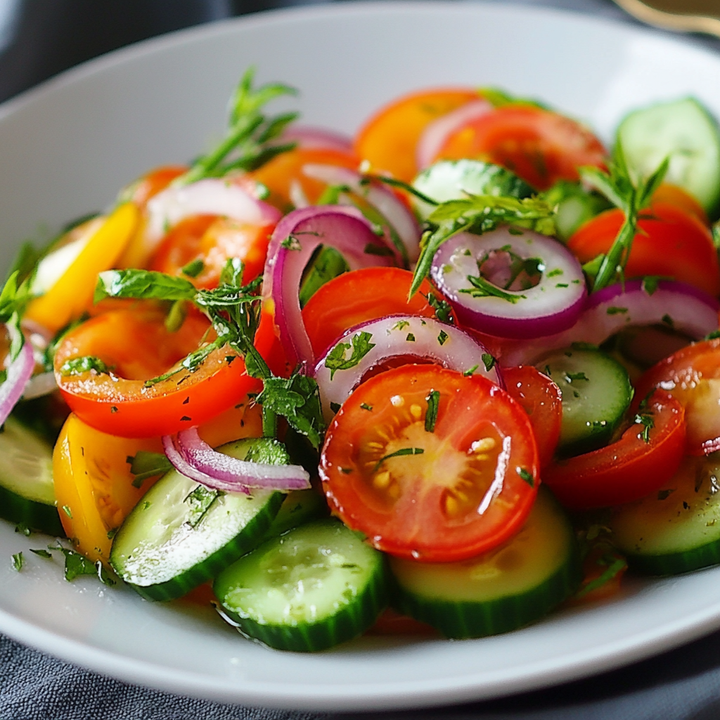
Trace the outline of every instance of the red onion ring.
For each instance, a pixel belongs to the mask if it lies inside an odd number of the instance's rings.
[[[336,150],[346,152],[353,152],[353,146],[352,138],[343,134],[324,128],[298,125],[298,126],[292,125],[283,132],[279,139],[280,143],[296,142],[299,147],[310,149],[325,149]]]
[[[489,352],[477,339],[457,327],[445,324],[433,318],[410,315],[393,315],[359,324],[346,331],[316,364],[314,375],[319,387],[325,416],[328,421],[333,417],[332,405],[341,405],[358,385],[369,371],[391,358],[409,356],[420,359],[428,359],[446,368],[465,373],[482,375],[498,385],[503,386],[501,375],[494,362],[487,368],[482,356]],[[363,332],[371,334],[370,342],[374,345],[353,368],[332,371],[326,364],[330,352],[340,343],[352,344],[352,338]],[[351,353],[347,349],[346,358]]]
[[[431,274],[438,287],[451,303],[462,325],[487,334],[509,338],[536,338],[560,332],[574,325],[584,306],[587,290],[581,266],[575,257],[558,241],[531,231],[504,227],[482,235],[460,233],[443,244],[436,254],[431,267]],[[501,258],[495,259],[494,253],[510,253],[523,260],[538,260],[541,266],[541,278],[537,285],[523,290],[503,291],[507,297],[484,296],[475,297],[462,291],[472,287],[467,278],[480,275],[478,264],[482,262],[486,271],[494,266],[493,275],[499,275],[506,271],[507,263]]]
[[[303,175],[333,185],[345,185],[353,192],[363,198],[383,216],[396,232],[405,249],[408,262],[413,263],[419,258],[421,232],[420,227],[413,213],[391,189],[377,181],[364,182],[361,174],[350,169],[332,165],[308,164],[303,167]],[[389,236],[386,240],[389,247],[398,252]]]
[[[636,279],[609,286],[590,296],[585,310],[575,326],[561,333],[540,339],[531,343],[510,342],[498,352],[502,366],[509,366],[535,363],[551,350],[567,347],[576,342],[583,342],[598,346],[620,330],[633,326],[662,325],[669,327],[695,340],[701,339],[718,328],[718,314],[720,303],[716,298],[688,284],[670,280],[659,281],[654,292],[648,292],[644,287],[643,280]]]
[[[340,206],[316,206],[292,211],[279,222],[270,241],[263,283],[263,295],[266,302],[273,310],[281,342],[291,363],[302,362],[314,365],[314,353],[302,319],[299,297],[299,289],[303,271],[316,248],[321,245],[332,246],[344,256],[351,269],[390,265],[392,259],[385,256],[367,253],[365,248],[370,245],[383,249],[370,225],[356,208]]]
[[[461,127],[470,121],[487,114],[493,110],[494,106],[486,100],[479,99],[466,103],[453,111],[442,116],[427,126],[420,137],[416,149],[416,161],[418,168],[422,170],[432,164],[449,136]]]
[[[6,368],[6,378],[0,387],[0,426],[5,422],[13,409],[22,396],[26,386],[33,373],[35,364],[32,346],[25,340],[18,355]],[[12,340],[17,338],[18,331],[13,325],[6,325],[7,330]]]
[[[172,185],[151,198],[147,205],[147,223],[145,233],[145,239],[149,249],[154,248],[172,227],[185,218],[201,214],[224,216],[254,225],[274,225],[280,219],[281,213],[277,209],[253,196],[246,188],[222,178],[208,178],[183,186]]]
[[[309,474],[302,467],[294,465],[276,465],[243,461],[216,451],[208,445],[200,438],[196,428],[192,428],[181,432],[175,437],[166,436],[162,438],[164,449],[169,460],[180,473],[212,489],[227,492],[238,492],[249,494],[252,489],[274,490],[285,491],[310,488]]]

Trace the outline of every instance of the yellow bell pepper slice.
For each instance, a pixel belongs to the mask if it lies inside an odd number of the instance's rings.
[[[118,206],[97,229],[61,277],[49,288],[47,292],[31,301],[24,316],[35,321],[53,332],[57,331],[79,316],[91,306],[98,274],[115,266],[134,234],[139,222],[139,211],[134,204],[128,202]]]

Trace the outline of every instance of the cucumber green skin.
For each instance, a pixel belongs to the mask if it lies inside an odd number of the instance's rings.
[[[318,623],[294,626],[263,624],[248,618],[243,618],[224,607],[222,612],[226,615],[243,635],[274,649],[295,652],[316,652],[324,650],[360,636],[375,623],[379,615],[387,606],[389,601],[388,588],[388,575],[384,558],[380,558],[374,572],[362,592],[355,597],[353,603],[345,606],[333,616]]]
[[[391,605],[400,612],[432,626],[448,638],[457,639],[479,638],[509,632],[528,625],[539,620],[576,592],[582,579],[583,573],[579,547],[569,521],[561,511],[558,520],[565,523],[566,549],[564,560],[555,571],[538,584],[524,592],[487,600],[471,601],[421,595],[406,588],[393,577],[391,581]],[[558,509],[558,505],[554,498],[548,500]]]
[[[155,601],[166,601],[176,599],[183,596],[195,588],[212,579],[221,571],[257,546],[265,536],[284,499],[284,495],[278,492],[273,494],[266,504],[233,540],[197,564],[169,580],[158,584],[143,586],[123,580],[144,598]],[[122,569],[113,558],[113,552],[109,561],[119,576],[123,577]],[[120,536],[121,530],[116,537],[116,541]]]
[[[657,555],[624,553],[628,566],[631,570],[640,574],[656,576],[667,576],[676,575],[720,564],[720,538],[705,545],[687,551]]]
[[[56,506],[27,499],[5,488],[0,485],[0,517],[18,525],[23,525],[32,530],[59,537],[65,537],[65,535]]]
[[[457,602],[425,598],[412,594],[395,582],[392,587],[391,604],[400,612],[432,626],[449,638],[456,639],[479,638],[509,632],[531,624],[541,619],[576,591],[582,578],[579,551],[575,548],[562,566],[542,584],[521,595],[497,599],[485,603]]]

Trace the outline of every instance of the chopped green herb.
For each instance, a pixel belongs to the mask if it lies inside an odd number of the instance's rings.
[[[29,551],[40,557],[46,559],[52,559],[52,554],[46,549],[32,549],[32,547]]]
[[[336,413],[340,410],[341,406],[341,404],[336,402],[331,402],[330,404],[330,408],[332,412]]]
[[[521,479],[528,483],[530,487],[534,487],[534,476],[526,469],[521,467],[517,467],[517,473]]]
[[[417,455],[424,454],[424,448],[410,447],[408,448],[402,448],[381,458],[374,467],[372,472],[375,473],[385,461],[391,458],[403,456]]]
[[[439,406],[440,392],[436,390],[432,390],[429,394],[426,399],[428,406],[425,418],[425,424],[424,422],[425,431],[430,433],[434,432],[435,427],[437,420],[438,410]]]
[[[62,508],[63,512],[65,513],[67,517],[71,519],[73,518],[71,510],[69,506],[67,505],[63,505]]]
[[[589,379],[584,372],[565,372],[564,374],[567,382],[571,383],[575,381],[589,381]]]
[[[479,365],[474,365],[474,366],[462,372],[463,376],[468,377],[472,376],[476,371],[478,369]]]
[[[436,319],[447,324],[453,324],[452,308],[448,302],[439,298],[434,293],[430,292],[423,297],[425,297],[429,305],[433,308]]]
[[[32,531],[27,525],[23,523],[19,523],[15,528],[15,532],[23,535],[28,538],[32,533]]]
[[[448,335],[445,331],[441,331],[438,336],[438,343],[442,346],[444,345],[447,340],[449,336]]]
[[[471,283],[472,288],[463,288],[459,290],[460,293],[467,294],[474,298],[491,297],[496,297],[507,301],[513,304],[517,303],[521,299],[525,299],[527,296],[517,293],[510,293],[498,287],[481,276],[476,276],[468,275],[467,280]]]
[[[324,364],[331,372],[331,379],[333,378],[336,371],[341,370],[350,369],[357,366],[360,362],[376,345],[371,342],[372,334],[364,331],[361,331],[352,336],[352,352],[349,358],[346,358],[346,352],[351,349],[350,343],[342,342],[336,344],[327,356]]]
[[[21,571],[24,565],[24,557],[22,552],[12,555],[12,566],[15,571]]]
[[[297,237],[293,235],[289,235],[288,237],[283,240],[280,244],[281,247],[292,251],[301,251],[302,247]]]
[[[199,276],[203,271],[205,269],[205,265],[202,259],[198,258],[186,264],[182,269],[183,274],[189,277],[195,278]]]
[[[414,334],[412,333],[408,333],[406,337],[406,342],[415,342],[416,340],[416,338]]]
[[[373,410],[373,406],[370,405],[365,403],[361,403],[360,408],[367,411],[371,411]]]
[[[392,326],[391,330],[397,330],[401,331],[406,328],[409,327],[410,323],[408,321],[404,320],[399,320]]]
[[[481,355],[481,359],[485,368],[486,372],[490,372],[494,367],[496,363],[496,358],[489,353],[484,353]]]
[[[608,315],[624,314],[628,312],[628,307],[609,306],[606,311]]]
[[[674,322],[672,318],[669,314],[665,314],[661,319],[662,323],[666,325],[671,328],[675,327],[674,326]]]
[[[67,360],[60,368],[60,374],[64,376],[69,376],[78,375],[93,371],[98,374],[109,374],[109,367],[100,358],[93,356],[82,356]]]
[[[650,443],[650,431],[654,426],[654,419],[652,415],[648,413],[639,413],[634,416],[633,423],[640,424],[644,427],[641,432],[641,436],[645,443]]]

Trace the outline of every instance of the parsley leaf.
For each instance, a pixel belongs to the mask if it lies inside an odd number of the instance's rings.
[[[653,195],[666,175],[669,165],[669,158],[665,159],[654,172],[634,183],[626,162],[622,145],[617,143],[609,173],[593,167],[580,168],[581,179],[601,193],[625,214],[625,219],[607,254],[598,256],[591,267],[593,292],[601,289],[614,282],[620,276],[629,256],[634,238],[638,231],[638,222],[641,211],[649,205]]]
[[[331,381],[336,371],[350,369],[356,367],[360,362],[376,345],[371,342],[373,334],[363,331],[352,336],[352,344],[345,342],[340,342],[336,344],[328,354],[325,361],[325,367],[331,371]],[[346,352],[352,348],[352,352],[349,358],[346,357]]]
[[[436,390],[432,390],[429,394],[426,399],[428,406],[425,418],[424,428],[426,432],[434,432],[435,427],[437,420],[438,410],[439,406],[440,392]]]

